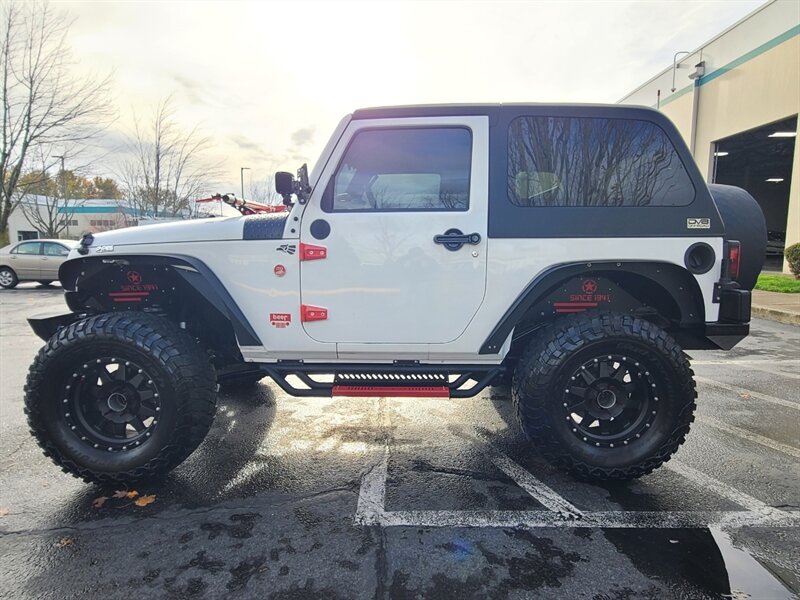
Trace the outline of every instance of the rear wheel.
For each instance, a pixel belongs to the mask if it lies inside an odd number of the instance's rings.
[[[7,289],[15,288],[19,281],[17,276],[15,272],[9,267],[2,267],[0,270],[0,287]]]
[[[696,393],[688,358],[668,334],[650,322],[625,315],[598,313],[560,320],[547,327],[532,341],[520,361],[515,372],[512,394],[521,427],[546,458],[582,477],[599,480],[628,479],[649,473],[670,458],[684,440],[693,419]]]
[[[165,473],[179,464],[202,442],[213,420],[215,409],[215,374],[206,355],[191,337],[171,322],[145,313],[121,312],[90,317],[72,324],[58,332],[40,351],[30,369],[26,386],[25,406],[31,430],[45,454],[64,470],[86,481],[124,483]]]

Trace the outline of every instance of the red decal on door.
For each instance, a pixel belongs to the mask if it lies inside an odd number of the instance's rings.
[[[308,244],[300,242],[300,260],[303,261],[325,259],[327,256],[327,247]]]
[[[270,319],[271,325],[277,328],[285,328],[289,326],[291,322],[291,313],[270,313]]]
[[[142,283],[142,278],[140,274],[136,271],[128,271],[126,275],[128,281],[132,284],[136,285]]]
[[[286,269],[284,265],[279,264],[274,267],[274,274],[279,277],[283,277],[286,273]]]
[[[308,305],[301,305],[301,320],[304,322],[314,321],[327,320],[328,316],[328,310],[327,308]]]

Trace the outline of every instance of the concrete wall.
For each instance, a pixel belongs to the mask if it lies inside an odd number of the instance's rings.
[[[679,58],[679,67],[673,72],[672,65],[623,98],[620,102],[657,107],[673,121],[690,147],[701,172],[707,179],[712,176],[714,143],[723,138],[796,115],[800,112],[800,3],[795,0],[775,0],[761,8],[686,57]],[[800,241],[800,169],[798,163],[800,151],[796,142],[786,226],[787,246]],[[705,74],[693,83],[688,76],[701,61],[705,61]],[[774,228],[777,211],[769,211],[768,217]],[[674,74],[675,92],[671,92]]]

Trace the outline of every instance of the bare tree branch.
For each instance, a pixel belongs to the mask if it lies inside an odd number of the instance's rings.
[[[72,72],[74,64],[66,39],[71,23],[64,16],[53,11],[47,1],[35,1],[26,4],[14,2],[5,3],[0,10],[0,84],[2,88],[2,117],[0,143],[0,235],[6,235],[9,216],[19,203],[26,189],[20,187],[20,179],[30,160],[34,148],[71,147],[86,143],[100,133],[113,120],[113,110],[109,100],[110,76],[102,78],[79,76]]]
[[[124,199],[138,214],[162,217],[189,216],[190,202],[205,192],[218,173],[218,166],[210,163],[206,156],[211,147],[211,139],[201,134],[198,125],[187,131],[181,129],[174,117],[173,101],[171,96],[157,103],[149,120],[143,121],[134,115],[134,126],[129,147],[131,158],[121,165],[119,175],[123,188]]]

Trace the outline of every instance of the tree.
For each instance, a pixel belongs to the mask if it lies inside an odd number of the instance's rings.
[[[282,197],[275,191],[274,182],[274,174],[270,174],[261,180],[252,182],[250,188],[250,193],[253,201],[269,205],[280,204],[282,201]]]
[[[20,189],[24,189],[25,193],[18,205],[18,209],[22,211],[27,221],[36,229],[47,237],[58,238],[66,231],[70,234],[69,227],[78,208],[82,206],[87,199],[115,199],[120,197],[119,190],[115,181],[109,178],[97,177],[91,179],[83,176],[75,170],[60,170],[52,177],[46,166],[52,162],[51,157],[38,148],[36,153],[39,164],[38,168],[27,171],[20,177]]]
[[[119,188],[117,183],[114,179],[97,176],[91,180],[91,186],[87,196],[86,197],[90,199],[113,199],[118,200],[122,198],[122,193]]]
[[[191,200],[201,195],[209,186],[216,175],[218,167],[210,163],[206,156],[211,144],[210,139],[201,134],[197,126],[187,131],[182,129],[176,121],[171,96],[157,104],[149,120],[144,122],[136,118],[129,149],[133,157],[122,165],[121,174],[123,197],[139,214],[171,217],[187,215]]]
[[[91,185],[90,181],[72,171],[59,170],[56,177],[52,177],[48,171],[47,165],[51,162],[51,158],[42,147],[37,147],[39,167],[23,174],[20,178],[20,189],[24,189],[25,193],[18,204],[26,219],[34,228],[49,238],[57,238],[68,228],[77,207],[82,204]]]
[[[36,1],[28,3],[8,2],[0,10],[0,86],[2,93],[2,131],[0,137],[0,236],[7,236],[8,218],[26,191],[19,182],[35,148],[58,148],[61,155],[68,151],[73,155],[109,123],[113,115],[109,99],[110,77],[100,78],[72,73],[74,65],[67,42],[70,23],[64,16],[53,11],[46,2]]]

